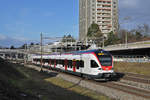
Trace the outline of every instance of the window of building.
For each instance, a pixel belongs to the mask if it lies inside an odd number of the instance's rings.
[[[107,1],[108,4],[112,3],[110,2],[112,1]]]
[[[92,15],[95,15],[95,13],[92,13]]]
[[[101,6],[101,4],[97,4],[97,6]]]
[[[98,3],[102,3],[102,1],[98,1]]]

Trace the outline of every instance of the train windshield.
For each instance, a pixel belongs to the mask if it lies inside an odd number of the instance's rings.
[[[96,53],[97,56],[102,66],[112,66],[112,56],[107,52],[105,51],[101,51],[103,52]]]

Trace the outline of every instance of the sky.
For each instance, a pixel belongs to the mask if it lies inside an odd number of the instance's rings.
[[[0,45],[5,45],[9,46],[13,44],[15,45],[19,45],[26,42],[31,41],[39,41],[40,39],[40,33],[43,32],[44,37],[61,37],[65,35],[71,34],[73,37],[78,38],[79,32],[78,22],[79,16],[79,1],[77,0],[58,0],[60,1],[54,0],[0,0]],[[137,25],[145,23],[150,25],[150,11],[149,13],[150,5],[150,0],[119,0],[119,17],[122,27],[128,28],[132,28],[136,26]],[[123,19],[127,17],[130,19],[126,20]]]
[[[150,0],[119,0],[119,15],[120,23],[123,27],[124,25],[124,28],[129,29],[135,28],[138,25],[146,24],[150,25]],[[128,18],[128,20],[124,20],[127,16]]]

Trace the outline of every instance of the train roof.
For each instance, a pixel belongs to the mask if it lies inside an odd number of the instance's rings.
[[[69,55],[74,54],[72,55],[76,54],[75,55],[89,53],[94,53],[103,51],[104,52],[108,52],[102,49],[91,49],[93,50],[89,50],[79,51],[75,51],[62,53],[54,53],[49,55],[61,55],[59,54],[64,55]],[[37,55],[35,56],[39,56],[41,55]],[[46,56],[46,55],[45,54],[45,56]],[[47,56],[48,56],[48,55],[47,54]]]
[[[89,53],[101,51],[106,51],[102,49],[92,49],[94,50],[90,50],[80,51],[76,51],[64,53],[62,54],[80,54]]]

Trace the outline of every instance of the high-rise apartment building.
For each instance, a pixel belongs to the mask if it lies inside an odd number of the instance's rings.
[[[79,0],[79,39],[80,41],[84,41],[85,40],[87,35],[88,29],[92,23],[95,23],[99,25],[100,29],[102,32],[102,33],[106,34],[112,31],[115,33],[117,33],[118,27],[118,0]]]

